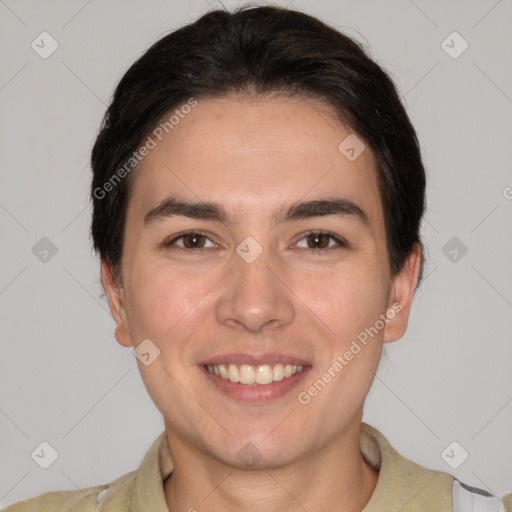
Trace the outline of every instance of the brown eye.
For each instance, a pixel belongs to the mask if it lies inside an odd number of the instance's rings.
[[[307,236],[308,248],[314,249],[319,248],[324,248],[329,246],[329,242],[330,236],[324,233],[314,233]]]
[[[183,246],[188,249],[203,248],[205,244],[205,236],[197,233],[191,233],[185,235],[182,237],[183,241]]]
[[[169,241],[164,243],[164,247],[169,249],[182,250],[187,250],[191,251],[195,249],[207,249],[215,246],[215,244],[205,235],[201,233],[190,231],[192,232],[187,232],[175,237]]]
[[[315,252],[320,249],[332,249],[348,247],[348,243],[343,239],[328,232],[307,232],[297,243],[297,247]],[[325,251],[318,251],[319,253]]]

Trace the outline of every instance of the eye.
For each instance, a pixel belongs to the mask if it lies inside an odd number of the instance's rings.
[[[215,244],[205,235],[199,232],[194,232],[190,231],[179,235],[164,243],[164,246],[172,248],[174,246],[179,249],[186,250],[202,249],[210,247],[215,247]],[[206,245],[209,243],[211,245]]]
[[[329,249],[343,247],[347,247],[348,243],[339,237],[328,232],[318,231],[312,231],[305,234],[297,243],[297,247],[308,249],[315,252],[319,249]]]
[[[320,249],[334,249],[348,246],[347,242],[341,238],[328,232],[318,231],[309,231],[296,243],[297,247],[306,249],[316,253]],[[163,244],[164,247],[179,250],[190,251],[216,247],[215,243],[211,241],[209,237],[200,232],[194,231],[189,231],[175,236]]]

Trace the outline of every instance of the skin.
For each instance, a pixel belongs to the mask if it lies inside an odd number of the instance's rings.
[[[148,154],[138,167],[127,212],[122,266],[123,282],[115,285],[110,268],[102,262],[102,280],[116,324],[115,339],[125,347],[136,346],[147,337],[160,349],[160,356],[149,366],[138,363],[148,393],[163,415],[175,470],[163,485],[169,510],[296,511],[362,511],[375,487],[379,473],[364,461],[358,447],[363,405],[379,363],[383,343],[399,339],[405,332],[420,265],[420,248],[415,246],[402,271],[394,277],[390,274],[383,213],[375,173],[375,161],[369,147],[354,161],[349,161],[337,147],[353,131],[336,119],[328,105],[297,98],[252,99],[234,96],[202,101]],[[220,394],[199,368],[198,362],[227,352],[279,352],[303,358],[313,366],[297,389],[267,404],[244,404]],[[272,215],[293,202],[332,197],[349,198],[368,214],[369,226],[352,216],[329,215],[276,223]],[[350,346],[351,342],[397,302],[402,309],[306,406],[298,402],[297,392],[306,391]],[[221,202],[231,216],[223,222],[175,216],[144,226],[144,215],[170,195],[184,200]],[[206,232],[206,246],[201,250],[172,247],[161,248],[162,243],[187,229]],[[319,249],[303,234],[309,230],[328,231],[348,241],[348,247],[340,247],[330,238],[328,248]],[[235,249],[249,235],[263,247],[263,253],[252,263],[245,262]],[[258,449],[259,459],[249,470],[237,454],[250,441]]]

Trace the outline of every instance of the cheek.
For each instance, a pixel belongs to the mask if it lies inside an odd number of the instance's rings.
[[[139,271],[132,274],[130,284],[132,295],[130,306],[130,313],[132,328],[138,337],[154,339],[156,343],[163,343],[172,338],[175,333],[184,329],[201,309],[200,304],[200,298],[204,294],[197,282],[189,282],[190,280],[171,270],[168,266],[153,267],[140,263],[138,267]]]
[[[201,340],[204,335],[206,326],[212,326],[215,301],[218,296],[220,278],[218,273],[210,272],[200,275],[178,270],[168,262],[156,262],[148,260],[144,262],[139,261],[130,281],[132,296],[129,313],[131,331],[137,343],[148,337],[160,350],[161,363],[173,371],[180,372],[193,363],[197,346],[201,347]]]
[[[174,400],[173,404],[168,404],[168,392],[177,398],[184,393],[179,383],[190,379],[190,369],[194,366],[191,351],[194,345],[194,337],[199,335],[202,323],[200,318],[212,306],[204,296],[205,292],[196,280],[191,283],[189,278],[172,271],[168,266],[155,267],[140,265],[144,272],[131,275],[132,298],[130,308],[130,324],[137,343],[148,338],[158,349],[158,355],[148,366],[138,363],[140,374],[150,395],[160,410],[166,410],[170,414],[177,414],[181,408],[186,407],[186,401]]]
[[[368,266],[362,271],[354,267],[345,271],[339,271],[323,276],[321,281],[307,279],[301,284],[299,296],[304,297],[304,301],[322,322],[326,328],[339,344],[348,343],[364,329],[374,325],[380,314],[384,312],[387,302],[387,290],[384,280],[377,270],[373,272],[367,272]]]
[[[349,272],[340,272],[325,280],[327,284],[321,288],[311,286],[302,291],[315,306],[317,315],[329,329],[329,335],[325,336],[323,350],[325,355],[319,363],[316,371],[304,391],[303,399],[311,401],[312,410],[321,418],[329,417],[334,424],[340,424],[363,404],[377,370],[381,356],[384,331],[380,315],[385,312],[387,301],[387,290],[385,278],[377,272],[359,272],[354,268]],[[312,398],[318,394],[318,399]]]

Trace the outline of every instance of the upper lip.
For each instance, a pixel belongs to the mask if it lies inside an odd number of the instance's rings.
[[[299,366],[307,366],[311,364],[308,361],[294,356],[277,353],[262,353],[256,354],[252,353],[227,353],[225,354],[210,357],[200,362],[199,365],[216,365],[228,363],[239,364],[247,364],[255,366],[258,366],[266,364],[271,365],[279,363],[288,364]]]

